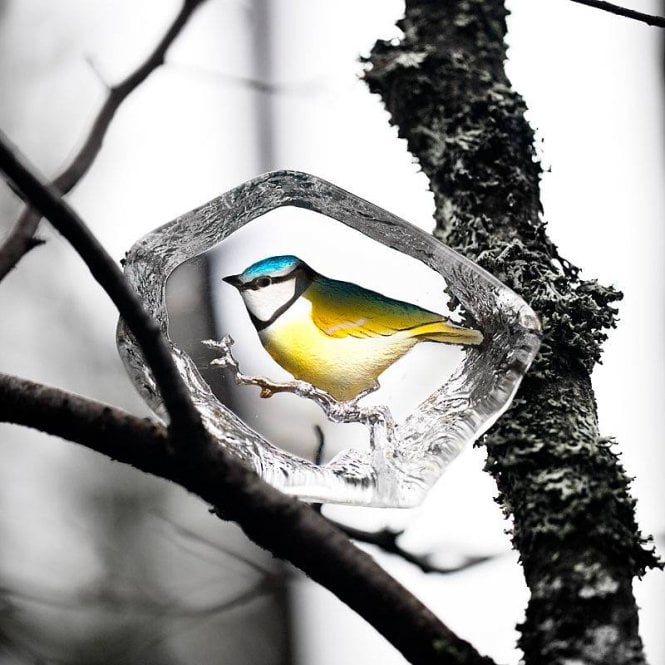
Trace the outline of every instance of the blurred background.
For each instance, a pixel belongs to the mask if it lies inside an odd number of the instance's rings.
[[[325,591],[248,543],[238,529],[209,515],[205,505],[178,488],[109,461],[83,449],[25,429],[0,424],[0,664],[52,663],[174,665],[188,663],[335,665],[404,663],[403,659],[366,624]],[[69,199],[117,260],[144,233],[260,173],[277,168],[299,169],[321,176],[429,230],[433,204],[425,181],[379,103],[359,80],[359,58],[379,38],[399,37],[394,24],[404,10],[398,0],[207,0],[169,52],[166,63],[126,101],[111,126],[102,153]],[[638,500],[638,522],[663,545],[665,492],[661,479],[665,463],[660,425],[665,385],[663,323],[664,179],[663,32],[563,0],[511,0],[509,75],[527,101],[545,168],[543,202],[551,233],[563,256],[583,267],[585,275],[622,288],[621,323],[605,347],[604,363],[594,374],[602,433],[616,436]],[[80,145],[109,85],[121,79],[150,51],[181,6],[177,0],[0,0],[0,126],[48,176],[57,173]],[[362,529],[406,528],[401,545],[443,567],[455,567],[479,555],[491,560],[451,574],[425,574],[405,561],[371,550],[385,567],[425,601],[454,630],[502,663],[518,663],[515,624],[521,620],[528,595],[497,504],[493,482],[482,470],[484,450],[469,448],[460,455],[421,508],[407,511],[328,507],[325,512]],[[48,242],[30,253],[0,286],[0,370],[53,384],[147,415],[115,352],[116,312],[67,244],[43,222],[39,233]],[[635,585],[647,654],[652,664],[665,663],[663,573],[652,572]],[[206,265],[181,274],[171,290],[174,307],[179,300],[197,336],[215,328],[205,298]],[[9,229],[21,210],[20,202],[4,186],[0,190],[0,236]],[[654,0],[632,1],[634,9],[661,14],[664,6]]]

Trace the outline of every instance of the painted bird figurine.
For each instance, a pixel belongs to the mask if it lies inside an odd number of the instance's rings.
[[[479,331],[462,327],[449,322],[441,315],[418,306],[390,298],[352,283],[328,278],[318,273],[297,257],[288,255],[266,258],[251,265],[238,275],[227,276],[223,280],[238,289],[263,345],[275,361],[295,377],[327,392],[339,401],[351,400],[362,393],[377,388],[377,377],[416,344],[424,341],[478,346],[484,338]]]

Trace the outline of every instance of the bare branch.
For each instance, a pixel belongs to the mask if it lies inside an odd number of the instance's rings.
[[[88,610],[95,607],[102,607],[108,610],[123,613],[129,610],[146,615],[173,618],[187,618],[217,615],[233,609],[275,590],[277,581],[271,578],[264,578],[247,590],[229,599],[226,599],[201,607],[187,605],[181,597],[160,599],[155,599],[125,592],[117,593],[110,593],[105,589],[94,589],[73,594],[61,594],[45,593],[36,589],[26,588],[25,584],[21,584],[20,588],[5,586],[0,587],[0,597],[6,597],[16,602],[37,604],[61,609],[78,610]]]
[[[157,45],[140,66],[119,83],[109,89],[107,98],[95,117],[86,139],[67,167],[53,180],[52,184],[56,190],[63,194],[68,193],[77,184],[90,168],[101,148],[108,129],[118,109],[130,94],[134,91],[149,77],[152,72],[163,64],[166,53],[180,33],[197,7],[206,0],[186,0],[181,9]],[[9,273],[26,253],[43,242],[33,238],[42,215],[35,210],[26,206],[4,242],[0,247],[0,282]]]
[[[665,28],[665,18],[648,14],[625,8],[603,0],[570,0],[573,2],[591,7],[620,16],[632,19],[654,27]]]
[[[418,555],[405,549],[399,544],[399,540],[405,531],[385,528],[377,531],[368,531],[355,528],[326,516],[327,520],[353,540],[378,547],[384,552],[395,555],[416,566],[424,573],[451,574],[461,572],[477,565],[496,558],[495,555],[473,556],[465,556],[461,562],[454,566],[437,566],[431,562],[431,555]],[[314,464],[321,465],[325,446],[325,438],[322,429],[316,424],[315,429],[318,441]],[[323,503],[310,504],[318,513],[322,514]]]
[[[126,617],[129,613],[141,621],[145,641],[134,654],[133,662],[150,662],[149,656],[157,645],[173,634],[177,626],[180,632],[183,626],[197,627],[202,620],[222,616],[278,591],[281,581],[265,578],[236,595],[204,606],[189,605],[180,595],[162,598],[149,597],[103,588],[95,588],[71,594],[59,593],[46,593],[21,584],[20,588],[0,585],[0,598],[10,602],[12,609],[19,611],[26,605],[35,605],[55,610],[86,612],[102,609]],[[18,649],[26,655],[32,654],[31,662],[40,665],[60,663],[64,665],[72,661],[58,659],[43,653],[32,652],[33,646],[18,642],[14,636],[11,641],[5,640],[4,646],[10,646],[12,653]],[[136,645],[130,646],[120,642],[113,649],[112,655],[107,652],[105,662],[126,662],[127,648],[136,649]],[[149,620],[160,620],[153,625]],[[144,660],[138,660],[145,653]]]
[[[31,427],[75,442],[148,473],[176,482],[214,506],[216,513],[224,518],[237,521],[251,539],[277,556],[288,560],[331,591],[368,621],[413,663],[449,665],[492,665],[493,661],[478,654],[472,646],[454,634],[414,597],[375,563],[371,557],[355,548],[342,533],[305,504],[283,495],[240,465],[231,463],[221,447],[214,445],[203,448],[192,446],[188,461],[171,453],[173,443],[162,424],[130,415],[120,409],[23,379],[0,374],[0,420]]]
[[[325,440],[324,434],[322,429],[318,424],[314,426],[314,430],[317,438],[317,448],[315,452],[314,459],[314,465],[320,466],[323,462],[323,454],[324,450]],[[317,510],[320,512],[320,508],[321,504],[311,504],[318,506]]]
[[[120,269],[78,215],[58,194],[54,187],[45,185],[24,157],[0,132],[0,167],[13,187],[22,194],[23,198],[47,218],[70,243],[82,258],[95,278],[109,295],[137,340],[152,371],[170,419],[170,428],[174,431],[176,441],[189,440],[189,446],[194,441],[200,446],[205,446],[208,438],[199,414],[193,405],[159,326],[145,311],[137,296],[129,287]]]
[[[152,515],[161,522],[169,527],[181,540],[185,540],[196,545],[203,545],[212,551],[215,561],[219,560],[219,555],[225,556],[233,559],[241,563],[259,575],[268,577],[273,575],[273,572],[250,557],[242,555],[206,537],[175,522],[165,515],[153,511]],[[211,561],[210,557],[205,558],[199,557],[203,560]]]
[[[418,555],[405,549],[398,542],[404,532],[400,530],[396,531],[386,528],[376,531],[368,531],[355,528],[344,524],[332,519],[327,518],[329,522],[346,534],[352,540],[375,546],[387,553],[395,555],[416,566],[424,573],[449,574],[459,573],[486,562],[495,559],[497,555],[465,556],[459,564],[452,566],[438,566],[432,563],[430,555]]]

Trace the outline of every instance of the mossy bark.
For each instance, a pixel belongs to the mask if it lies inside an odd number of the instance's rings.
[[[475,261],[516,291],[538,312],[544,327],[542,350],[511,408],[486,437],[487,469],[497,481],[500,503],[513,522],[513,545],[519,550],[531,596],[519,641],[527,665],[579,664],[619,665],[644,663],[631,579],[659,563],[637,528],[628,480],[609,441],[600,437],[590,374],[601,353],[607,330],[615,325],[617,291],[580,278],[579,269],[562,259],[547,236],[539,199],[540,165],[535,157],[533,132],[524,117],[525,103],[511,87],[504,70],[506,13],[503,0],[407,0],[405,18],[398,23],[405,36],[397,42],[377,41],[368,61],[365,77],[371,90],[381,95],[395,125],[428,176],[436,205],[436,236]]]

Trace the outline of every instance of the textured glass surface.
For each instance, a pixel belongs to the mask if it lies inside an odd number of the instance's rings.
[[[428,234],[376,206],[312,175],[291,171],[264,174],[157,229],[136,243],[127,255],[125,273],[147,307],[166,333],[177,327],[169,319],[171,306],[167,307],[167,280],[175,270],[203,257],[215,257],[232,233],[238,242],[254,220],[268,223],[286,205],[319,214],[321,230],[312,228],[307,241],[313,245],[326,243],[325,222],[348,227],[366,238],[348,239],[347,250],[370,240],[383,246],[396,267],[392,272],[408,278],[424,266],[441,281],[435,311],[447,314],[451,295],[457,305],[453,313],[464,315],[463,324],[483,332],[482,346],[454,347],[432,343],[425,346],[447,348],[448,358],[433,367],[440,382],[405,414],[399,410],[407,400],[393,395],[391,404],[385,404],[381,390],[357,402],[337,402],[305,385],[292,388],[291,400],[314,401],[348,434],[348,443],[324,463],[277,444],[258,433],[262,404],[278,403],[281,394],[259,402],[251,426],[219,400],[233,389],[226,381],[212,389],[196,348],[169,339],[178,367],[209,430],[227,451],[257,471],[264,479],[286,492],[310,500],[392,507],[417,505],[464,445],[484,433],[508,406],[539,345],[539,322],[531,309],[519,297],[478,266],[458,255]],[[118,329],[118,347],[131,379],[155,412],[163,417],[163,408],[150,373],[133,339],[121,322]],[[224,333],[231,332],[237,339],[232,348],[224,338],[210,341],[208,357],[220,365],[232,365],[245,340],[233,330],[238,313],[221,318]],[[336,264],[330,262],[322,273],[368,286],[361,277],[330,275]],[[249,373],[239,352],[240,367],[230,371]],[[271,381],[288,381],[289,377],[264,374]],[[408,301],[422,306],[415,293]],[[415,284],[430,284],[426,275]],[[368,433],[372,445],[362,442]],[[307,223],[317,225],[316,215]]]

